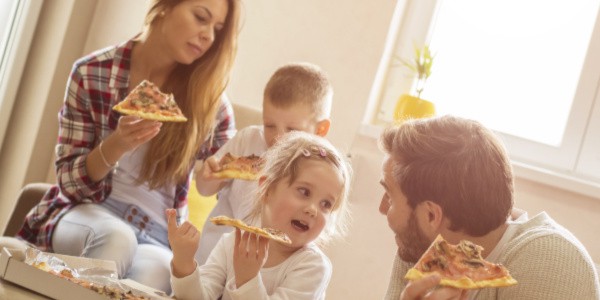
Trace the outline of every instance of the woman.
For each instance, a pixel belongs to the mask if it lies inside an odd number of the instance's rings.
[[[169,264],[172,255],[168,245],[164,212],[168,208],[177,208],[180,218],[187,215],[187,192],[195,160],[210,156],[235,133],[231,104],[222,97],[235,56],[239,17],[239,0],[153,0],[146,18],[143,33],[122,44],[97,51],[75,63],[68,82],[65,102],[59,114],[59,137],[56,149],[57,183],[28,215],[18,236],[46,251],[116,261],[120,277],[127,277],[170,293]],[[182,123],[162,123],[119,114],[111,109],[145,78],[160,87],[162,91],[172,94],[189,121]]]

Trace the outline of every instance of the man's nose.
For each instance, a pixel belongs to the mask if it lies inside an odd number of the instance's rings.
[[[380,202],[379,208],[379,212],[384,215],[387,215],[387,213],[389,209],[389,201],[384,197],[383,196]]]

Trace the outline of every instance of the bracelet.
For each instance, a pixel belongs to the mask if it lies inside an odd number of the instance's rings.
[[[103,162],[106,166],[110,168],[114,168],[118,166],[118,162],[113,164],[110,164],[107,160],[103,153],[102,149],[103,141],[101,141],[98,147],[99,151],[99,153]]]

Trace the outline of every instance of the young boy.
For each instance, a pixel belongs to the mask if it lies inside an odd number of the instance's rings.
[[[324,137],[328,133],[331,122],[329,118],[332,104],[333,91],[326,74],[318,66],[307,63],[291,63],[281,67],[272,75],[265,88],[263,98],[263,126],[250,126],[241,130],[212,157],[207,158],[197,175],[197,186],[199,193],[206,196],[218,193],[216,206],[211,212],[203,228],[199,249],[196,254],[196,259],[199,265],[203,265],[217,242],[223,234],[232,231],[232,227],[214,225],[208,219],[219,215],[223,215],[239,219],[245,219],[253,206],[252,196],[258,187],[257,181],[251,181],[235,179],[216,179],[212,174],[220,170],[219,160],[223,155],[230,153],[236,156],[261,155],[276,142],[278,138],[290,131],[302,131],[312,133]]]

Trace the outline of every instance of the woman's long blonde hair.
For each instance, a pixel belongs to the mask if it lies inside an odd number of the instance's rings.
[[[215,120],[221,102],[220,100],[228,82],[230,72],[236,55],[240,13],[239,0],[228,0],[228,14],[223,28],[215,38],[214,42],[210,48],[200,59],[189,65],[178,65],[161,88],[164,92],[173,93],[176,101],[187,118],[188,122],[165,122],[162,126],[159,134],[151,141],[140,172],[139,182],[147,182],[152,189],[162,186],[180,183],[185,181],[195,160],[196,155],[204,141],[212,138],[212,134],[216,125]],[[148,34],[154,27],[155,22],[161,11],[167,10],[179,4],[182,0],[153,0],[145,20],[143,35]]]

